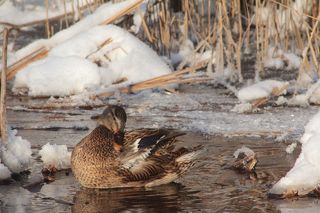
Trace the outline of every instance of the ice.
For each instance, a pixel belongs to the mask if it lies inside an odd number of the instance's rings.
[[[1,148],[2,152],[2,160],[4,165],[13,173],[19,173],[28,169],[30,164],[32,151],[31,150],[31,146],[30,142],[24,139],[20,136],[17,136],[17,130],[9,130],[8,140],[7,144],[2,146]]]
[[[71,152],[68,151],[66,145],[59,145],[47,143],[43,146],[39,152],[39,154],[44,164],[44,167],[48,167],[53,166],[58,170],[71,168],[70,167],[71,159]]]
[[[320,112],[318,112],[309,122],[305,127],[305,133],[301,139],[302,146],[302,150],[295,164],[291,170],[272,187],[269,193],[281,194],[285,194],[293,191],[297,191],[299,195],[304,195],[317,188],[320,183],[320,119]]]
[[[287,82],[272,80],[264,80],[250,86],[240,89],[237,95],[240,101],[243,102],[249,102],[258,99],[268,97],[271,95],[274,89],[279,89],[284,87],[289,83]],[[285,91],[282,92],[285,93]]]

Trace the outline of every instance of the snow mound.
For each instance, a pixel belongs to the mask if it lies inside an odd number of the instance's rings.
[[[278,90],[288,85],[288,82],[285,82],[273,80],[264,80],[250,86],[246,87],[243,88],[239,90],[237,95],[240,101],[243,102],[249,102],[258,99],[268,97],[272,94],[274,90]],[[287,91],[283,91],[284,94]]]
[[[88,15],[75,24],[66,29],[61,31],[57,33],[49,39],[43,39],[36,41],[21,49],[16,52],[13,57],[8,58],[8,64],[9,66],[14,63],[20,60],[28,55],[42,47],[45,47],[49,49],[71,38],[76,35],[102,23],[106,20],[108,20],[121,11],[125,8],[131,6],[137,2],[137,0],[127,0],[121,2],[115,3],[111,2],[111,1],[102,5],[98,8],[92,14]],[[34,18],[36,16],[33,14]]]
[[[103,27],[106,34],[112,39],[112,43],[104,48],[96,54],[90,56],[91,60],[99,60],[102,67],[105,67],[109,70],[105,72],[101,72],[101,82],[105,84],[110,81],[111,72],[114,78],[113,81],[124,78],[129,79],[125,82],[128,84],[146,80],[155,77],[171,73],[171,69],[169,67],[161,57],[147,45],[130,33],[123,29],[114,25],[110,25]],[[110,60],[103,60],[102,54]]]
[[[5,165],[1,163],[1,160],[0,162],[0,181],[3,180],[9,179],[11,177],[11,173],[9,169]]]
[[[55,57],[49,57],[31,64],[17,74],[13,86],[13,92],[18,93],[21,89],[28,88],[28,95],[33,96],[60,96],[77,94],[83,92],[87,88],[94,85],[95,86],[100,84],[100,80],[99,69],[97,65],[91,62],[75,56],[65,57]]]
[[[19,173],[28,169],[30,164],[32,151],[31,150],[31,146],[30,142],[24,139],[20,136],[16,136],[17,132],[17,130],[10,130],[9,132],[8,139],[8,143],[6,146],[2,146],[2,159],[3,163],[11,172],[15,173]]]
[[[48,143],[44,145],[39,152],[41,159],[44,163],[44,167],[46,167],[53,166],[59,170],[63,169],[67,169],[70,168],[71,158],[71,152],[68,151],[66,145],[58,145],[56,144],[52,145],[49,143]]]
[[[305,133],[301,139],[302,145],[302,150],[292,169],[271,188],[270,193],[273,194],[289,194],[292,192],[297,192],[299,196],[307,194],[316,188],[317,188],[320,183],[320,112],[318,112],[309,122],[305,127]]]
[[[19,93],[27,88],[29,96],[62,96],[73,95],[82,93],[89,88],[105,87],[112,86],[113,83],[124,79],[126,85],[142,81],[162,75],[171,73],[171,70],[167,64],[149,47],[137,38],[125,30],[113,25],[106,26],[98,26],[75,36],[58,45],[50,51],[48,57],[44,59],[31,64],[17,74],[14,82],[13,91]],[[111,42],[101,46],[104,42],[109,40]]]

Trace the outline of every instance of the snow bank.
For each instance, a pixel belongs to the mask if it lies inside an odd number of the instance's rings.
[[[57,144],[52,145],[49,143],[48,143],[44,145],[39,152],[40,155],[45,167],[53,166],[59,170],[64,169],[70,168],[71,158],[71,152],[68,151],[66,145],[55,145]]]
[[[98,26],[77,35],[63,42],[51,50],[47,58],[33,63],[29,65],[17,74],[13,86],[13,92],[18,93],[25,88],[29,90],[28,94],[31,96],[62,96],[78,94],[83,92],[88,88],[100,86],[109,87],[115,82],[121,79],[126,79],[126,84],[130,84],[145,80],[162,75],[170,73],[171,71],[168,65],[149,47],[130,33],[125,30],[113,25],[107,26]],[[106,45],[101,48],[101,44],[111,38],[111,43]],[[99,68],[95,63],[99,64]]]
[[[31,64],[16,75],[13,86],[13,92],[17,93],[24,88],[28,88],[28,95],[33,96],[58,96],[71,95],[83,92],[87,87],[96,86],[100,84],[100,78],[99,69],[97,65],[91,62],[78,57],[71,56],[69,57],[49,57]]]
[[[284,87],[289,84],[287,83],[289,82],[285,82],[273,80],[265,80],[252,85],[247,87],[245,87],[239,90],[237,95],[240,101],[243,102],[249,102],[258,99],[268,97],[271,95],[274,90],[283,88]],[[286,91],[282,92],[285,93]]]
[[[52,48],[76,35],[102,23],[106,20],[110,18],[121,11],[125,8],[137,2],[137,0],[128,0],[119,3],[115,3],[109,2],[104,4],[97,9],[96,9],[94,13],[87,16],[68,28],[57,33],[49,39],[44,39],[36,41],[23,48],[19,50],[14,54],[13,58],[8,58],[8,65],[10,65],[35,51],[41,47],[47,47],[48,49]]]
[[[287,194],[291,192],[298,192],[299,195],[304,195],[317,188],[320,183],[320,112],[318,112],[309,122],[305,127],[305,133],[301,139],[302,146],[302,150],[298,158],[295,163],[294,167],[282,178],[274,185],[270,191],[270,193],[275,194]]]
[[[2,152],[2,159],[3,163],[11,172],[15,173],[19,173],[28,169],[30,164],[32,151],[31,152],[31,147],[30,142],[24,139],[20,136],[16,136],[17,132],[17,130],[11,130],[9,131],[8,140],[8,144],[5,146],[1,146]]]

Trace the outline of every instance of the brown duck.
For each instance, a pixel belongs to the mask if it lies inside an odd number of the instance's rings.
[[[124,108],[117,106],[110,106],[105,109],[101,115],[94,117],[97,121],[98,125],[92,132],[76,145],[72,153],[71,160],[71,165],[75,178],[79,181],[82,186],[89,188],[108,188],[131,187],[151,187],[169,183],[177,179],[189,169],[194,163],[195,158],[202,152],[202,147],[198,146],[191,149],[182,148],[176,149],[174,143],[177,137],[184,134],[176,131],[163,129],[141,129],[125,132],[126,114]]]

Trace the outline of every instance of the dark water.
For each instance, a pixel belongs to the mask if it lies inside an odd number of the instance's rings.
[[[299,200],[289,200],[277,201],[268,199],[266,194],[271,185],[289,170],[293,164],[299,149],[292,156],[285,153],[285,144],[277,143],[261,138],[233,138],[213,137],[208,139],[200,135],[190,134],[181,138],[186,146],[201,143],[207,148],[207,153],[200,158],[198,164],[186,175],[176,183],[149,189],[140,188],[134,189],[102,190],[83,189],[76,182],[71,174],[67,175],[65,171],[58,173],[55,181],[49,184],[38,184],[26,186],[27,184],[41,177],[40,172],[41,168],[40,160],[35,157],[34,168],[31,175],[31,180],[21,181],[0,185],[1,212],[123,212],[276,212],[284,208],[283,212],[298,212],[302,209],[306,212],[313,212],[317,205],[313,199]],[[53,143],[67,144],[71,147],[80,138],[88,132],[82,132],[71,130],[48,131],[30,130],[19,130],[20,135],[40,145],[47,142],[46,138],[51,138]],[[250,179],[248,175],[238,173],[228,168],[233,159],[232,153],[243,145],[249,147],[257,153],[258,159],[257,172],[258,176],[256,180]],[[34,145],[34,153],[37,153],[38,146]],[[58,135],[55,139],[52,135]]]

